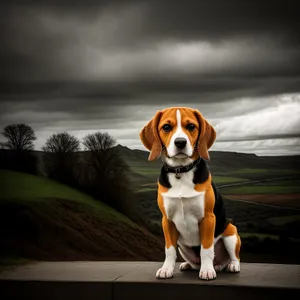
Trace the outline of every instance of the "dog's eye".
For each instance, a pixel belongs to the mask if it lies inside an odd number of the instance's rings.
[[[187,130],[192,131],[195,129],[195,125],[193,124],[189,124],[186,126]]]
[[[172,126],[168,124],[164,124],[166,125],[163,125],[162,129],[166,132],[168,132],[172,130]]]

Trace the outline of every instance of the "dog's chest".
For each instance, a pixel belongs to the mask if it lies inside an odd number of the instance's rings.
[[[173,221],[180,235],[180,239],[183,239],[185,243],[193,245],[199,243],[199,229],[198,224],[204,215],[204,200],[205,192],[198,192],[194,189],[193,176],[193,172],[183,173],[181,179],[176,179],[174,174],[169,174],[169,180],[172,187],[166,193],[162,193],[163,201],[166,214],[168,219]]]

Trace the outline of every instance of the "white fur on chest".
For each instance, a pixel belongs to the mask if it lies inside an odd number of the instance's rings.
[[[193,170],[182,174],[180,179],[176,179],[174,174],[169,174],[169,180],[172,187],[167,192],[162,194],[164,206],[166,213],[168,219],[173,221],[179,233],[179,240],[187,246],[200,245],[199,222],[204,217],[204,203],[205,191],[197,192],[194,188],[193,178],[194,174]]]

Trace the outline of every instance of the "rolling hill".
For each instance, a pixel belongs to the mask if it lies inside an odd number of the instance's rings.
[[[132,206],[135,212],[134,219],[139,225],[107,206],[78,191],[45,178],[8,171],[0,170],[0,233],[3,238],[0,242],[0,257],[5,258],[20,258],[47,260],[163,260],[164,248],[161,226],[161,215],[156,202],[156,183],[161,167],[161,160],[148,162],[149,151],[135,150],[119,145],[113,149],[127,162],[131,170],[129,174],[136,198]],[[233,218],[242,235],[244,243],[243,253],[254,257],[247,257],[248,261],[268,261],[270,247],[277,253],[271,261],[282,261],[282,257],[289,258],[291,263],[299,260],[297,253],[300,246],[299,225],[299,210],[285,208],[285,194],[281,194],[281,207],[270,206],[274,201],[274,191],[295,192],[293,202],[298,201],[295,195],[299,195],[298,185],[300,178],[299,164],[300,156],[272,157],[261,157],[251,154],[210,151],[211,159],[208,164],[216,184],[222,188],[222,192],[225,197],[225,204],[229,217]],[[250,194],[255,194],[255,190],[260,193],[265,192],[263,202],[266,197],[272,202],[252,204],[246,201]],[[40,161],[39,169],[43,175],[42,152],[34,151]],[[286,243],[285,238],[290,241],[290,248],[279,248]],[[247,185],[252,179],[259,183]],[[262,183],[258,181],[267,179],[272,181]],[[290,252],[288,257],[284,251]],[[284,176],[284,181],[278,178]],[[86,154],[81,152],[82,158]],[[270,240],[271,236],[277,238]],[[239,199],[233,199],[233,195]]]
[[[273,177],[275,178],[282,175],[300,175],[299,164],[300,166],[300,155],[294,156],[258,156],[254,154],[250,154],[233,152],[210,151],[210,155],[211,159],[207,163],[214,177],[219,175],[221,183],[232,182],[224,177],[228,177],[241,179],[264,179],[267,175],[269,179]],[[161,165],[162,163],[160,159],[150,162],[148,160],[149,153],[150,152],[136,149],[131,149],[125,146],[119,145],[112,148],[125,160],[132,170],[129,175],[133,181],[134,185],[139,189],[142,184],[155,183],[160,171]],[[43,175],[43,164],[42,160],[43,156],[43,151],[33,151],[39,160],[39,170]],[[5,160],[5,153],[10,151],[8,150],[0,150],[0,154],[3,155],[3,160]],[[81,156],[85,156],[85,152],[81,152]],[[1,167],[1,160],[0,162],[0,169]]]
[[[36,176],[4,170],[0,170],[0,255],[2,263],[7,260],[23,258],[33,260],[163,260],[164,246],[162,239],[152,234],[129,219],[101,202],[97,202],[92,198],[76,190],[43,177]]]
[[[297,208],[300,198],[299,182],[300,178],[300,172],[299,168],[300,156],[268,157],[263,157],[252,154],[210,151],[211,159],[208,163],[214,181],[224,196],[226,210],[229,218],[233,219],[239,230],[242,240],[242,257],[243,261],[287,263],[299,263],[299,258],[297,252],[300,248],[300,237],[299,232],[300,212]],[[161,161],[147,162],[149,152],[129,149],[119,145],[117,150],[129,164],[134,174],[140,174],[139,180],[133,181],[136,190],[137,204],[135,208],[140,218],[139,222],[148,228],[152,233],[161,234],[161,214],[156,204],[157,190],[157,179],[161,166]],[[260,199],[253,200],[253,195],[259,195]]]
[[[258,156],[254,154],[249,154],[233,152],[210,151],[211,160],[207,162],[216,182],[224,184],[248,180],[256,180],[268,178],[274,178],[282,176],[300,176],[299,164],[300,166],[300,155],[296,156],[278,156],[274,157],[270,156]],[[141,189],[145,185],[156,184],[157,178],[159,174],[162,163],[160,159],[150,162],[148,160],[149,151],[133,150],[127,147],[120,145],[116,146],[117,152],[121,155],[131,168],[132,173],[130,175],[133,180],[137,190]]]

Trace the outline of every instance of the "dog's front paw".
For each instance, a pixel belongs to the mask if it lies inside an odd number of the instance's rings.
[[[216,272],[214,268],[215,267],[210,267],[212,268],[201,268],[199,274],[200,279],[205,280],[212,280],[216,278],[217,277]]]
[[[227,271],[232,273],[236,273],[240,272],[240,265],[239,261],[232,261],[228,264],[227,269]]]
[[[159,269],[156,274],[156,278],[159,279],[163,279],[172,278],[173,276],[174,268],[169,268],[163,267]]]

